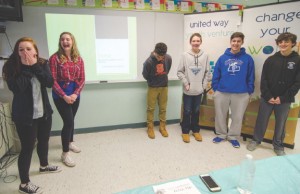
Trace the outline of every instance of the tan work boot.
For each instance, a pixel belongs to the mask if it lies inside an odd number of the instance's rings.
[[[166,129],[166,123],[164,122],[160,122],[159,130],[163,137],[168,137],[168,133]]]
[[[189,143],[190,142],[190,138],[189,134],[182,134],[182,138],[185,143]]]
[[[155,139],[155,136],[153,123],[149,123],[147,127],[148,127],[147,131],[148,135],[149,138],[154,139]]]
[[[200,133],[193,133],[193,135],[195,138],[195,140],[200,141],[202,141],[202,137]]]

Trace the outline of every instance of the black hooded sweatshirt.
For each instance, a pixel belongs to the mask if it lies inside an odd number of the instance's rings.
[[[261,97],[267,101],[268,101],[272,98],[280,98],[281,103],[290,103],[295,101],[295,95],[297,94],[300,87],[300,57],[298,53],[294,51],[290,55],[284,56],[279,52],[275,53],[274,55],[269,57],[264,63],[261,78],[261,87],[260,85],[261,93]]]

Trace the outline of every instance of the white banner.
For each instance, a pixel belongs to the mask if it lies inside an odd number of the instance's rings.
[[[290,2],[284,3],[271,5],[252,8],[246,9],[244,11],[244,16],[242,26],[242,30],[245,35],[245,43],[244,45],[248,52],[254,58],[256,71],[256,79],[255,92],[254,96],[259,96],[260,92],[260,82],[262,67],[265,60],[270,56],[279,50],[278,49],[275,40],[279,34],[286,32],[290,32],[296,34],[298,38],[298,44],[294,47],[299,53],[300,41],[300,2]]]
[[[298,38],[297,45],[294,49],[299,53],[300,51],[300,1],[297,2],[288,2],[257,7],[245,9],[242,23],[240,26],[240,18],[237,11],[214,12],[186,15],[185,17],[184,40],[185,50],[190,49],[189,40],[190,35],[195,32],[199,32],[203,37],[203,42],[202,49],[207,52],[210,58],[212,68],[220,55],[224,53],[225,49],[230,46],[230,35],[236,31],[242,31],[245,35],[245,42],[243,46],[248,54],[252,56],[255,62],[256,77],[255,80],[255,91],[252,96],[252,100],[249,104],[245,113],[242,129],[243,134],[252,135],[258,111],[260,94],[260,83],[262,67],[265,60],[279,50],[278,49],[275,40],[280,33],[289,32],[296,34]],[[286,137],[284,143],[290,146],[294,145],[295,132],[297,124],[300,105],[300,92],[296,97],[296,102],[292,104],[286,124]],[[202,126],[214,127],[214,113],[213,108],[204,105],[200,110],[200,122]],[[264,139],[272,140],[275,122],[274,117],[271,117]],[[209,117],[206,115],[213,115]]]
[[[231,11],[217,12],[210,12],[193,14],[185,15],[184,20],[184,46],[185,52],[191,48],[189,41],[191,35],[196,32],[200,33],[202,37],[202,44],[200,48],[209,55],[210,63],[213,70],[214,65],[219,57],[223,54],[226,48],[230,47],[230,37],[234,32],[238,31],[239,26],[241,21],[238,10],[229,10]]]

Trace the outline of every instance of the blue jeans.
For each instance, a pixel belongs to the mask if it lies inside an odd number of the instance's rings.
[[[201,101],[202,94],[194,96],[190,96],[185,94],[183,94],[183,118],[181,123],[182,133],[185,134],[189,134],[189,133],[191,129],[193,133],[199,133],[200,129],[199,122],[199,113]]]

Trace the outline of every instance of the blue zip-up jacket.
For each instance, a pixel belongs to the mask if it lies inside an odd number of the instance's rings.
[[[245,48],[241,48],[240,52],[236,54],[230,53],[231,48],[227,48],[224,54],[220,56],[215,66],[213,74],[212,83],[212,87],[214,91],[218,91],[228,93],[247,93],[252,94],[254,91],[255,72],[255,68],[253,59],[250,55],[245,52]]]

